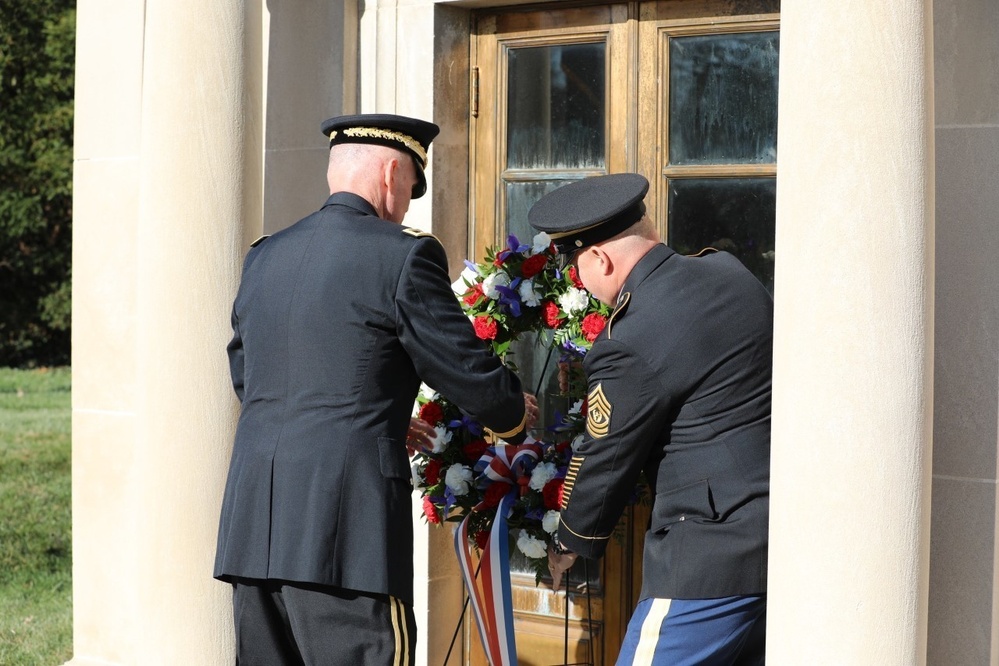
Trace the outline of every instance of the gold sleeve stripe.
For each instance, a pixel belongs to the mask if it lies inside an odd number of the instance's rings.
[[[570,461],[569,469],[563,483],[563,493],[560,508],[564,510],[568,504],[569,499],[572,493],[577,474],[583,462],[583,458],[579,456],[574,455]]]
[[[609,534],[601,536],[585,536],[576,532],[569,527],[565,522],[563,517],[561,523],[561,527],[563,527],[574,535],[582,539],[589,540],[606,540],[610,538],[613,534]]]
[[[525,429],[527,415],[526,410],[519,424],[514,429],[504,432],[498,432],[488,428],[485,428],[486,432],[498,438],[504,439],[518,434]]]

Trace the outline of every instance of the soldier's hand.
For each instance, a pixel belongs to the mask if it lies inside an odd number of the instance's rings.
[[[560,360],[557,364],[558,371],[557,378],[559,390],[562,394],[566,394],[568,391],[569,375],[569,366],[567,362]]]
[[[537,400],[534,395],[525,392],[524,394],[526,421],[526,429],[529,430],[534,428],[539,418],[539,409]]]
[[[557,376],[559,391],[563,394],[568,394],[570,391],[570,385],[574,385],[577,389],[581,385],[585,386],[585,379],[582,374],[582,367],[579,359],[574,359],[570,361],[560,360],[557,364],[558,371]]]
[[[429,451],[433,449],[433,443],[436,436],[436,430],[424,420],[413,417],[410,421],[410,425],[407,432],[406,445],[409,455],[412,456],[417,453]]]
[[[555,552],[552,545],[549,545],[548,554],[548,561],[549,571],[553,580],[552,587],[553,591],[557,592],[561,585],[565,573],[572,567],[578,556],[576,553],[569,552],[561,554]]]

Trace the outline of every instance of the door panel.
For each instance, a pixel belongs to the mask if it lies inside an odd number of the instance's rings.
[[[673,1],[642,3],[639,27],[640,76],[638,125],[641,133],[638,144],[640,171],[650,178],[649,206],[667,243],[680,253],[693,254],[708,246],[734,253],[772,292],[775,255],[774,232],[777,161],[777,103],[779,47],[779,3],[774,1],[685,3]]]
[[[772,286],[776,157],[778,0],[665,0],[658,2],[599,5],[567,9],[489,10],[476,14],[470,49],[472,62],[471,153],[469,255],[481,259],[487,247],[504,244],[509,233],[526,242],[533,236],[526,213],[538,198],[567,182],[605,173],[637,171],[649,178],[651,186],[646,202],[665,239],[679,251],[693,253],[710,244],[736,253],[767,285]],[[569,597],[539,585],[517,554],[511,557],[515,622],[520,665],[574,663],[613,664],[641,586],[642,547],[651,509],[641,502],[627,510],[605,557],[584,575],[580,561],[571,573]],[[568,409],[553,396],[554,361],[534,341],[522,341],[513,357],[528,390],[537,391],[543,415]],[[471,617],[465,633],[468,664],[486,664]]]

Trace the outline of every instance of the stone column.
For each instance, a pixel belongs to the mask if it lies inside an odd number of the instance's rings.
[[[767,662],[775,664],[925,664],[928,578],[933,369],[934,189],[932,14],[930,0],[848,0],[836,4],[814,1],[782,5],[779,120],[771,542]]]
[[[260,5],[236,1],[150,0],[143,2],[80,0],[80,92],[75,211],[83,224],[75,229],[80,271],[75,272],[74,333],[74,664],[232,664],[230,589],[211,578],[219,507],[237,407],[229,382],[225,346],[230,335],[228,320],[244,246],[244,224],[260,226],[260,96],[248,93],[247,79],[260,79],[259,38],[246,25],[259,25]]]

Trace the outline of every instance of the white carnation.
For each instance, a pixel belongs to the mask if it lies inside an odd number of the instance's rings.
[[[464,495],[468,493],[473,473],[471,469],[466,466],[459,464],[454,464],[448,468],[445,477],[445,482],[455,496]]]
[[[522,301],[526,306],[533,307],[540,305],[542,294],[535,289],[533,280],[529,279],[523,281],[520,285],[518,289]]]
[[[550,235],[544,232],[540,232],[534,236],[532,243],[532,254],[539,254],[548,250],[552,241]]]
[[[559,511],[553,510],[548,510],[542,518],[542,527],[546,533],[553,534],[556,530],[558,528],[560,515]]]
[[[453,433],[443,426],[438,426],[434,428],[436,434],[433,439],[433,445],[432,449],[433,453],[442,453],[453,437]]]
[[[579,414],[581,411],[583,403],[582,399],[575,402],[569,410],[569,415]]]
[[[508,287],[511,281],[509,275],[504,271],[498,270],[488,276],[483,280],[482,287],[484,295],[491,299],[495,300],[500,296],[499,291],[495,288],[498,286]]]
[[[589,294],[584,290],[573,287],[558,297],[559,307],[568,314],[574,314],[582,311],[587,308],[589,301]]]
[[[543,462],[536,465],[532,471],[529,486],[536,491],[541,491],[544,487],[555,475],[557,471],[557,466],[553,463],[547,462]]]
[[[473,285],[477,281],[478,275],[477,271],[468,266],[466,266],[458,278],[452,284],[452,289],[457,296],[461,297],[470,289],[469,285]]]
[[[570,447],[574,453],[583,440],[583,434],[581,433],[574,438],[570,444]]]
[[[529,558],[536,559],[546,558],[547,548],[544,542],[528,534],[526,530],[521,530],[518,536],[517,545],[523,554]]]

